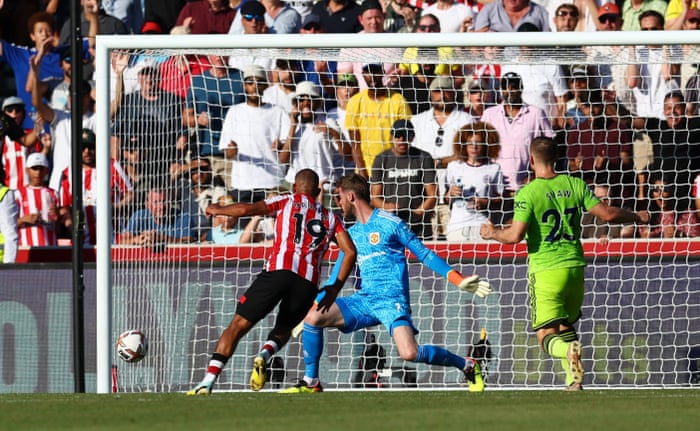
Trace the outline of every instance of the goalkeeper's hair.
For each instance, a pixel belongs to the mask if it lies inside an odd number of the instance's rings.
[[[359,198],[367,202],[371,202],[369,184],[367,179],[358,174],[354,173],[340,178],[336,184],[336,186],[346,192],[351,191]]]

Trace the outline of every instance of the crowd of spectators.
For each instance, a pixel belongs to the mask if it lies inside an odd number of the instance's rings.
[[[454,65],[452,48],[436,49],[444,63],[421,64],[418,48],[406,48],[401,64],[274,59],[259,56],[183,55],[153,57],[118,51],[112,52],[111,95],[112,132],[110,139],[114,241],[121,244],[148,245],[209,242],[226,244],[265,241],[271,230],[265,219],[210,219],[205,210],[210,203],[251,202],[288,190],[295,171],[309,167],[318,172],[324,185],[325,201],[332,205],[332,181],[353,170],[370,179],[374,205],[400,215],[425,240],[479,241],[474,227],[486,219],[507,224],[516,192],[530,180],[529,141],[536,136],[554,136],[562,145],[560,168],[587,181],[598,197],[657,214],[649,227],[641,229],[586,225],[584,237],[698,237],[700,153],[699,68],[681,65],[681,57],[697,46],[637,46],[633,47],[582,47],[580,52],[591,61],[586,65],[514,63]],[[430,1],[406,0],[260,0],[80,0],[83,43],[82,75],[72,75],[68,0],[12,1],[0,1],[0,61],[5,78],[0,84],[2,152],[1,179],[16,202],[18,236],[19,246],[54,246],[71,237],[70,196],[71,109],[82,110],[83,204],[90,219],[85,243],[94,244],[95,129],[93,67],[95,34],[230,34],[297,33],[650,31],[700,29],[700,11],[688,0],[628,0],[612,2],[553,0]],[[611,49],[629,64],[605,65]],[[83,100],[71,100],[69,88],[79,84]],[[519,55],[528,55],[528,47],[518,47]],[[483,48],[482,56],[487,59],[492,48]]]

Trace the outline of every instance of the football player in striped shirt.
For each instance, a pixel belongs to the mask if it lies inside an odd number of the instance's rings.
[[[267,364],[271,356],[284,346],[290,338],[292,329],[302,320],[312,305],[317,294],[321,261],[331,241],[335,241],[344,257],[335,282],[337,290],[344,284],[354,265],[356,252],[355,247],[340,218],[315,199],[320,192],[318,175],[312,170],[305,168],[296,174],[292,194],[285,194],[252,203],[236,203],[224,206],[214,204],[206,209],[208,215],[227,215],[235,217],[276,215],[275,232],[271,254],[267,259],[264,271],[260,273],[238,302],[235,315],[220,337],[208,365],[206,376],[188,395],[210,395],[214,383],[234,351],[239,341],[255,324],[267,315],[279,304],[279,310],[275,324],[261,350],[254,360],[250,383],[251,389],[257,391],[265,386]],[[320,306],[329,306],[325,301]]]

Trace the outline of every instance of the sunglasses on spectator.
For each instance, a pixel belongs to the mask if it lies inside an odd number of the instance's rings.
[[[264,21],[264,17],[263,15],[245,14],[244,13],[243,18],[248,21],[251,21],[255,20],[259,22],[263,22]]]
[[[607,14],[599,17],[599,19],[598,19],[601,24],[603,24],[607,22],[615,22],[618,20],[618,16],[613,14]]]
[[[700,19],[696,18],[690,18],[687,20],[689,23],[696,24],[700,23]]]
[[[654,31],[663,30],[663,28],[657,27],[648,27],[646,28],[641,28],[641,31]]]
[[[662,193],[665,191],[667,191],[667,187],[663,185],[652,185],[651,187],[651,191],[653,192]]]
[[[7,106],[4,110],[6,112],[24,112],[25,110],[24,106],[22,105],[9,105],[11,106]]]
[[[440,128],[437,131],[437,133],[435,141],[435,146],[439,147],[442,146],[444,139],[444,129]]]
[[[561,10],[556,13],[557,16],[564,17],[571,16],[576,18],[579,16],[578,12],[574,11]]]
[[[432,25],[418,25],[417,28],[419,31],[428,32],[437,32],[440,30],[439,29],[438,25],[434,24],[430,24]]]
[[[394,139],[398,139],[402,138],[406,141],[410,141],[410,139],[411,137],[409,132],[403,131],[398,131],[392,135]]]

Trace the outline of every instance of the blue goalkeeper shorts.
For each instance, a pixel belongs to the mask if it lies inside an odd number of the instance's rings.
[[[412,323],[410,306],[403,301],[398,299],[386,298],[378,298],[356,293],[350,296],[337,298],[335,302],[338,306],[342,314],[345,323],[344,327],[338,329],[344,333],[350,333],[368,327],[375,326],[381,324],[386,328],[392,336],[394,328],[402,326],[410,326],[416,335],[418,331]]]

